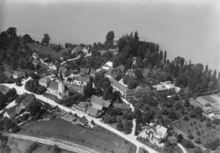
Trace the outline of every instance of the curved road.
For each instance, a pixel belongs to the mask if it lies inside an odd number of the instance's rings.
[[[14,84],[2,84],[9,87],[10,88],[14,88],[16,89],[18,94],[23,94],[25,92],[30,94],[34,94],[36,98],[41,100],[53,106],[57,106],[61,109],[67,112],[70,112],[74,114],[77,113],[78,116],[83,117],[81,116],[86,116],[86,117],[89,121],[93,120],[97,125],[101,126],[110,131],[120,136],[130,142],[136,145],[138,149],[140,147],[147,149],[146,150],[150,153],[158,153],[158,152],[151,148],[136,140],[112,127],[111,126],[104,123],[99,119],[91,117],[91,116],[82,113],[77,111],[77,112],[72,109],[69,108],[64,106],[57,103],[52,100],[45,97],[44,96],[35,94],[26,90],[25,91],[24,85],[20,87],[19,87]],[[21,83],[25,84],[30,78]]]

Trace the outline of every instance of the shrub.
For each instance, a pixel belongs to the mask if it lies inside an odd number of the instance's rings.
[[[207,127],[211,127],[211,123],[209,122],[207,122],[206,125]]]
[[[200,131],[195,132],[198,134],[196,135],[201,135]]]
[[[188,137],[190,139],[194,139],[194,137],[191,132]]]
[[[201,142],[201,141],[198,137],[195,141],[195,143],[200,144]]]
[[[184,120],[187,121],[189,120],[188,116],[184,116]]]

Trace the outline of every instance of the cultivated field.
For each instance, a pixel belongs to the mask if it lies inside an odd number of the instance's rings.
[[[14,138],[10,138],[7,145],[8,145],[11,150],[11,153],[25,153],[27,149],[28,148],[30,148],[28,147],[34,143],[32,141],[22,140]],[[53,152],[53,146],[49,146],[42,144],[38,144],[38,146],[35,150],[34,149],[32,153],[49,153]],[[67,151],[66,151],[62,150],[61,153],[71,153]],[[70,152],[72,153],[73,153],[75,152]]]
[[[56,120],[46,121],[39,121],[31,123],[28,125],[26,125],[20,133],[38,137],[51,137],[73,142],[78,144],[84,146],[91,148],[103,153],[135,153],[136,151],[136,146],[108,131],[96,125],[94,129],[91,129],[93,130],[80,126],[74,125],[68,122],[64,121],[60,119],[54,119]]]

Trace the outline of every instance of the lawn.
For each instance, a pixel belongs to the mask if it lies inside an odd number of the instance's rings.
[[[211,127],[207,127],[205,121],[201,122],[201,121],[195,118],[189,118],[189,121],[186,121],[182,118],[177,121],[178,122],[173,123],[173,126],[185,133],[187,134],[192,133],[192,134],[194,138],[193,140],[195,141],[198,137],[201,141],[202,143],[203,144],[220,136],[220,125],[215,125],[215,128]]]
[[[24,126],[20,132],[21,133],[35,136],[40,137],[44,136],[45,137],[52,137],[62,139],[64,140],[73,142],[78,144],[84,146],[97,150],[98,152],[107,153],[113,152],[118,153],[135,153],[136,151],[136,146],[132,144],[120,137],[107,130],[102,128],[102,127],[97,126],[93,129],[92,130],[84,127],[75,125],[60,119],[54,119],[56,120],[46,121],[40,121],[34,122]]]

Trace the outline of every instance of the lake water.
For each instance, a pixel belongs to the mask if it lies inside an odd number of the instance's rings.
[[[172,59],[177,56],[182,56],[188,61],[190,60],[194,63],[203,63],[204,65],[208,64],[210,68],[220,70],[220,53],[219,44],[220,40],[219,17],[219,2],[214,0],[204,1],[182,1],[175,2],[170,0],[165,2],[159,1],[152,1],[150,0],[145,2],[141,1],[136,2],[132,1],[122,1],[118,2],[114,1],[101,2],[97,1],[85,1],[81,2],[77,1],[53,2],[34,2],[20,1],[15,3],[10,1],[4,2],[0,2],[0,30],[2,31],[11,26],[17,28],[17,33],[22,35],[26,33],[30,34],[35,39],[41,41],[44,33],[48,33],[50,35],[52,43],[59,43],[63,44],[66,42],[91,44],[95,42],[104,42],[107,32],[113,30],[117,39],[124,34],[130,34],[131,31],[138,31],[140,39],[157,43],[159,44],[162,50],[167,50],[169,59]]]

